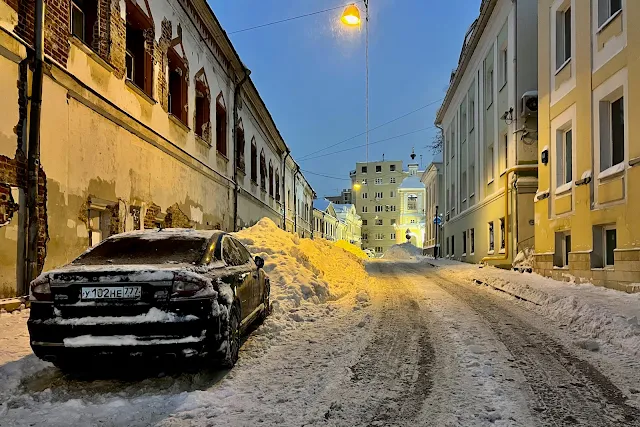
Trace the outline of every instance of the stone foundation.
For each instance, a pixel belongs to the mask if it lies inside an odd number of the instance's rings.
[[[619,249],[614,251],[614,266],[605,268],[591,268],[591,252],[569,253],[569,265],[565,267],[553,267],[553,253],[534,254],[534,271],[539,274],[556,280],[569,282],[573,278],[576,283],[588,283],[630,293],[640,292],[640,249]]]

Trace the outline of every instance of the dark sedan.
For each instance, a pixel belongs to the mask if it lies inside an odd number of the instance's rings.
[[[200,231],[185,229],[165,229],[132,232],[111,236],[64,267],[44,273],[31,283],[31,310],[28,324],[31,346],[37,356],[64,369],[73,368],[75,361],[105,354],[160,354],[178,356],[206,355],[213,358],[223,366],[230,367],[237,361],[241,335],[250,324],[267,316],[270,308],[270,281],[262,268],[265,262],[259,257],[252,258],[248,250],[231,235],[218,231]]]

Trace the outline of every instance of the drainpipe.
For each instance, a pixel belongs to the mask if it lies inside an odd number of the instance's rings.
[[[38,274],[38,238],[39,234],[38,213],[38,175],[40,164],[40,130],[42,95],[43,75],[44,40],[43,28],[44,14],[44,0],[36,0],[35,5],[34,40],[34,70],[32,76],[29,135],[28,139],[27,182],[28,231],[27,246],[27,268],[26,281],[31,282]],[[24,282],[23,287],[28,289],[28,285]]]
[[[234,158],[233,165],[234,199],[233,227],[233,231],[237,231],[238,215],[238,199],[239,187],[237,177],[237,169],[238,167],[237,162],[238,158],[237,153],[237,129],[239,124],[238,109],[238,105],[242,86],[251,74],[250,70],[243,66],[244,75],[242,79],[239,81],[234,90],[233,128],[232,132],[233,144],[233,154]]]
[[[492,261],[508,260],[509,252],[509,210],[508,212],[509,201],[508,197],[509,191],[509,177],[511,173],[516,173],[527,171],[538,171],[538,164],[534,165],[517,165],[507,169],[504,175],[505,182],[504,183],[504,196],[505,206],[504,210],[505,226],[505,250],[503,254],[495,256],[489,256],[481,258],[481,262]]]
[[[287,231],[286,222],[287,201],[286,186],[285,184],[286,180],[286,161],[290,155],[290,151],[287,147],[287,151],[283,161],[282,170],[282,194],[283,216],[283,230]]]

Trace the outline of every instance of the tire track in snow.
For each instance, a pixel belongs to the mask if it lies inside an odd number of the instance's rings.
[[[446,279],[430,269],[426,276],[451,295],[463,301],[482,316],[514,357],[514,361],[526,378],[536,403],[532,408],[537,413],[543,425],[558,426],[562,425],[609,426],[640,426],[640,415],[637,409],[626,404],[624,394],[609,380],[593,366],[575,356],[561,344],[527,322],[518,318],[510,311],[504,307],[504,302],[496,300],[492,295],[478,292],[465,285],[457,284]],[[423,267],[415,266],[416,273],[426,273]]]

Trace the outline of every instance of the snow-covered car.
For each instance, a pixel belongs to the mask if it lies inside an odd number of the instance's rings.
[[[365,254],[370,258],[375,258],[376,256],[375,252],[370,249],[364,249]]]
[[[225,367],[231,367],[237,361],[241,335],[250,324],[267,316],[270,309],[270,282],[263,268],[264,260],[259,257],[252,258],[248,250],[232,236],[220,231],[201,231],[185,229],[165,229],[128,232],[109,237],[64,267],[44,273],[31,283],[31,309],[28,324],[31,347],[37,356],[63,369],[73,369],[75,361],[86,361],[103,354],[158,354],[176,356],[205,355]]]

